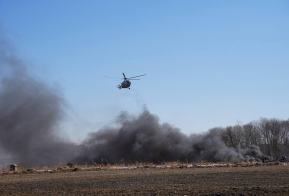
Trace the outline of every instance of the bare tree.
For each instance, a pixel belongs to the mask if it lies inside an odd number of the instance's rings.
[[[256,122],[255,124],[251,122],[243,126],[242,133],[243,143],[244,147],[249,147],[251,145],[257,145],[261,144],[261,137],[260,132],[257,127]]]
[[[281,153],[283,156],[287,156],[288,158],[289,154],[289,120],[285,121],[282,121],[282,128],[281,143],[282,145],[281,149]]]
[[[270,133],[270,145],[272,152],[272,156],[277,159],[280,155],[281,145],[281,139],[283,134],[282,133],[282,124],[280,120],[276,119],[272,119],[269,121]]]
[[[237,147],[241,142],[242,131],[242,127],[240,125],[237,125],[233,126],[229,126],[222,130],[221,133],[221,137],[223,141],[224,141],[227,146],[233,147]]]
[[[257,128],[258,128],[261,134],[262,138],[262,148],[261,148],[264,152],[265,154],[269,155],[273,154],[271,153],[270,142],[270,125],[268,120],[264,118],[261,118],[261,119]]]
[[[247,148],[251,146],[249,145],[254,145],[259,146],[261,151],[266,154],[276,159],[277,159],[281,156],[289,156],[289,120],[285,120],[271,119],[262,118],[258,121],[254,121],[249,123],[242,126],[238,124],[234,126],[229,126],[225,128],[218,128],[218,132],[220,136],[226,145],[232,147],[237,147],[239,144],[241,148]]]

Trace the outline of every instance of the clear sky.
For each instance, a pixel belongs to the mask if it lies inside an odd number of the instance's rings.
[[[87,132],[96,131],[101,127],[110,124],[122,110],[138,116],[144,105],[163,122],[167,122],[179,128],[187,134],[204,132],[213,127],[235,125],[238,121],[244,124],[262,117],[288,119],[289,102],[289,1],[269,1],[263,0],[249,1],[200,1],[154,0],[150,1],[130,0],[84,0],[39,1],[33,0],[0,0],[0,24],[5,35],[16,47],[20,56],[28,62],[32,72],[35,76],[60,87],[67,102],[67,117],[62,127],[71,139],[78,141],[82,140]],[[129,77],[137,75],[148,74],[139,81],[132,81],[131,90],[115,88],[121,81],[106,78],[102,76],[121,77],[123,72]]]

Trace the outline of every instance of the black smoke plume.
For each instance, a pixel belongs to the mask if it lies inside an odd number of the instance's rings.
[[[50,87],[46,84],[32,77],[27,73],[27,69],[25,64],[22,60],[18,58],[15,51],[7,42],[2,40],[0,43],[0,69],[1,73],[0,94],[0,145],[3,150],[12,156],[17,163],[26,166],[34,166],[57,165],[59,162],[68,160],[71,156],[71,152],[76,146],[61,140],[55,134],[63,114],[62,110],[64,103],[58,90]]]
[[[187,136],[178,129],[166,123],[162,124],[157,116],[152,114],[146,109],[138,116],[130,116],[125,113],[121,113],[117,118],[117,128],[113,127],[105,127],[95,132],[90,133],[87,138],[82,143],[77,145],[59,138],[56,133],[60,132],[59,125],[63,119],[65,104],[60,92],[57,88],[53,88],[29,75],[26,64],[22,60],[17,57],[16,53],[10,45],[5,41],[0,41],[0,146],[1,150],[13,157],[16,163],[23,166],[47,166],[58,165],[59,162],[64,163],[71,161],[79,164],[96,162],[100,162],[102,158],[107,160],[111,163],[119,162],[121,160],[128,162],[143,162],[182,161],[196,161],[205,160],[214,162],[221,161],[240,161],[248,159],[252,156],[257,157],[262,155],[258,147],[252,146],[248,149],[236,149],[227,147],[220,138],[215,130],[211,130],[204,134]]]
[[[87,162],[91,160],[98,162],[103,158],[112,163],[117,162],[122,159],[127,162],[133,162],[137,161],[150,162],[174,161],[178,160],[183,161],[199,161],[204,160],[213,162],[226,161],[244,161],[249,159],[253,159],[252,155],[260,156],[264,155],[260,151],[258,147],[253,146],[248,149],[238,149],[227,147],[221,139],[215,129],[213,129],[204,134],[187,136],[179,131],[181,130],[166,123],[161,125],[157,116],[153,115],[145,108],[144,111],[137,117],[132,117],[123,112],[118,118],[119,128],[104,128],[94,133],[90,133],[88,137],[83,143],[81,156],[77,158],[77,161],[82,162]]]

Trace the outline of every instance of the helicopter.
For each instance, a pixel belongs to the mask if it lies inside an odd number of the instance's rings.
[[[132,79],[138,77],[145,76],[146,74],[141,75],[128,78],[127,79],[124,73],[123,74],[124,78],[123,78],[124,80],[121,84],[116,87],[120,88],[118,89],[127,88],[130,90],[130,86],[131,84],[130,80],[141,80],[139,79]],[[106,77],[109,78],[113,78],[111,77]],[[117,79],[119,79],[118,77]]]

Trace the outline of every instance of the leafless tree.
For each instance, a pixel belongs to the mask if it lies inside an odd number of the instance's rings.
[[[261,144],[261,136],[260,132],[257,127],[256,124],[255,122],[255,124],[251,122],[250,123],[243,125],[242,134],[243,142],[243,146],[245,147],[249,147],[251,145],[257,145]]]
[[[289,156],[289,120],[270,119],[262,118],[260,120],[251,122],[242,126],[238,124],[234,126],[229,126],[225,128],[218,128],[218,132],[220,136],[227,146],[233,147],[237,147],[239,144],[241,148],[247,148],[251,145],[255,145],[259,146],[262,152],[276,159],[277,159],[281,156]]]
[[[242,131],[242,127],[240,125],[237,125],[233,126],[229,126],[222,130],[221,133],[221,137],[223,141],[224,141],[227,146],[233,147],[237,147],[241,142]]]

